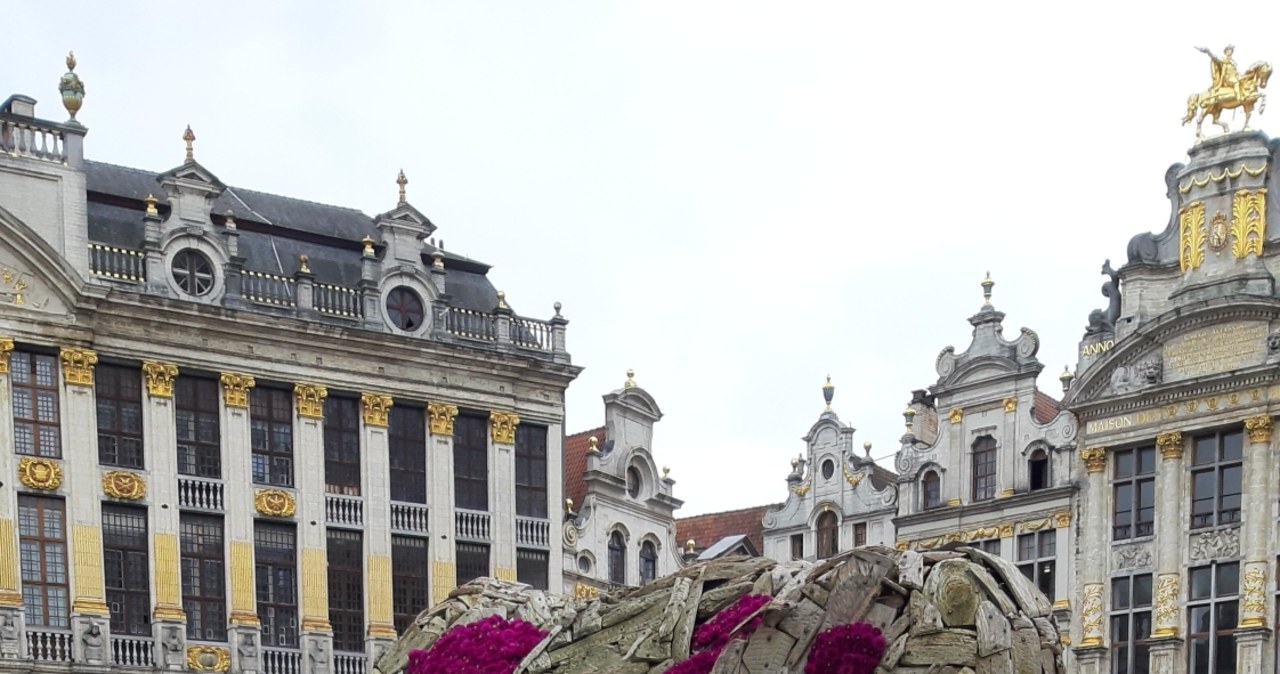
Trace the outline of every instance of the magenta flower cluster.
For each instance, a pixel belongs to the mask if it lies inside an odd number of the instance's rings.
[[[677,663],[667,670],[664,674],[709,674],[724,647],[735,637],[747,637],[757,629],[761,622],[760,616],[756,616],[744,625],[742,623],[747,617],[772,600],[772,596],[765,594],[743,595],[732,605],[720,611],[709,621],[700,626],[694,633],[691,644],[694,655],[688,659]],[[734,631],[739,625],[743,627]]]
[[[850,624],[834,626],[818,634],[809,654],[804,672],[808,674],[872,674],[879,663],[886,649],[886,642],[880,630],[864,621]]]
[[[473,623],[455,627],[444,634],[428,649],[410,651],[406,674],[511,674],[519,664],[548,633],[532,624],[518,619],[510,621],[495,615]]]

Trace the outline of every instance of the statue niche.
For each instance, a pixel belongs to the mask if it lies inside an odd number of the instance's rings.
[[[1121,312],[1120,281],[1118,274],[1113,270],[1107,258],[1103,264],[1101,273],[1107,276],[1108,280],[1101,286],[1101,294],[1109,299],[1107,309],[1094,309],[1089,316],[1089,324],[1086,328],[1086,335],[1092,335],[1108,333],[1113,334]]]

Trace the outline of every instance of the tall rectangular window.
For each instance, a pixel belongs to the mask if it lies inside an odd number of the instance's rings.
[[[516,552],[517,560],[517,581],[530,585],[533,589],[544,590],[549,590],[549,553],[545,550],[539,550],[518,548]]]
[[[1243,433],[1239,430],[1198,436],[1194,438],[1191,466],[1192,480],[1191,529],[1239,523],[1241,514]]]
[[[192,640],[223,642],[227,641],[227,620],[225,578],[225,551],[223,520],[218,516],[181,513],[180,520],[181,573],[183,608],[187,616],[187,637]]]
[[[485,544],[456,542],[457,570],[457,584],[461,585],[480,577],[489,575],[489,546]]]
[[[790,536],[790,552],[792,560],[799,560],[804,558],[804,534],[794,534]]]
[[[251,436],[254,483],[288,487],[293,487],[293,395],[287,390],[263,387],[251,392]]]
[[[455,419],[454,432],[454,459],[455,505],[459,508],[481,511],[488,511],[488,448],[487,439],[488,421],[484,417],[461,414]]]
[[[364,652],[364,581],[362,536],[360,532],[328,528],[327,536],[329,619],[333,629],[333,646],[335,650],[349,652]]]
[[[1019,535],[1017,543],[1018,568],[1028,579],[1032,580],[1044,595],[1052,602],[1055,598],[1056,540],[1056,530],[1051,528],[1047,530]]]
[[[1149,670],[1149,643],[1152,627],[1152,601],[1153,595],[1152,576],[1148,573],[1112,579],[1111,592],[1111,650],[1112,674],[1146,674]]]
[[[395,501],[423,504],[427,503],[427,473],[425,413],[423,408],[398,405],[390,409],[388,434],[390,469],[390,498]]]
[[[977,440],[973,447],[972,459],[973,471],[973,483],[972,500],[981,501],[995,498],[996,494],[997,450],[995,440],[988,436],[983,436]]]
[[[12,352],[10,365],[16,454],[56,458],[61,458],[59,399],[58,359],[54,356],[21,352]]]
[[[1213,674],[1236,671],[1236,647],[1234,631],[1237,626],[1238,609],[1239,563],[1230,562],[1189,569],[1188,616],[1188,648],[1191,674]]]
[[[515,450],[516,514],[520,516],[543,518],[548,517],[547,474],[547,427],[531,424],[522,424],[517,427],[515,437]]]
[[[183,375],[176,379],[174,391],[174,401],[177,443],[178,473],[185,475],[216,479],[221,477],[220,419],[219,412],[219,384],[216,380]]]
[[[395,626],[398,633],[403,634],[413,622],[419,613],[430,605],[430,598],[428,542],[426,538],[402,536],[392,536],[393,605]]]
[[[854,547],[861,547],[867,544],[867,523],[855,523],[853,526],[853,531]]]
[[[1113,540],[1121,540],[1154,535],[1156,451],[1154,445],[1135,448],[1114,451],[1113,463]]]
[[[328,397],[324,405],[325,490],[329,493],[356,496],[361,495],[360,415],[358,401],[352,398]]]
[[[32,627],[69,628],[70,603],[65,521],[65,502],[60,499],[21,495],[18,498],[21,575],[26,625]]]
[[[95,391],[97,418],[99,463],[103,465],[139,469],[144,468],[142,403],[142,373],[137,369],[113,365],[99,364],[95,373]]]
[[[257,521],[255,525],[255,564],[257,609],[262,631],[262,646],[297,647],[299,630],[298,611],[298,585],[296,551],[296,530],[292,525]]]
[[[148,636],[152,634],[150,619],[150,576],[146,508],[104,504],[102,508],[103,562],[106,596],[110,614],[110,626],[113,634],[122,635]]]

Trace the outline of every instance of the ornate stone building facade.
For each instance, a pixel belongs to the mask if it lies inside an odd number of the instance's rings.
[[[552,524],[562,504],[561,448],[564,390],[579,372],[565,351],[565,318],[540,320],[518,316],[486,278],[487,265],[447,252],[431,238],[436,226],[408,201],[402,172],[398,200],[381,216],[230,187],[195,159],[194,134],[187,129],[185,158],[171,171],[150,172],[85,160],[85,126],[36,118],[34,99],[14,95],[0,109],[0,451],[0,670],[85,671],[195,670],[303,674],[359,674],[420,610],[471,577],[490,575],[547,587],[562,577],[561,537]],[[67,72],[60,91],[73,116],[84,92],[76,74]]]
[[[1014,562],[1052,602],[1061,629],[1069,619],[1073,550],[1075,539],[1072,521],[1075,469],[1072,459],[1078,427],[1071,413],[1061,410],[1058,401],[1037,389],[1036,381],[1045,366],[1038,360],[1039,336],[1025,327],[1013,341],[1003,338],[1003,314],[990,303],[994,282],[989,277],[983,281],[984,305],[968,321],[973,327],[971,344],[959,354],[949,345],[936,357],[937,382],[928,390],[916,391],[904,415],[907,424],[895,465],[899,472],[896,526],[898,548],[926,551],[957,543],[975,546]]]
[[[563,525],[563,592],[594,598],[600,588],[642,585],[680,569],[682,563],[681,552],[675,538],[674,513],[683,503],[672,495],[675,482],[665,466],[660,472],[653,455],[653,426],[663,415],[652,395],[637,385],[630,370],[622,388],[603,395],[605,426],[569,436],[565,439],[565,521]]]
[[[828,379],[823,391],[826,407],[804,438],[805,452],[792,461],[792,470],[787,478],[788,498],[777,508],[768,510],[763,516],[763,555],[779,561],[798,559],[825,559],[840,551],[866,545],[889,545],[893,540],[892,518],[896,510],[896,475],[870,460],[871,443],[864,443],[862,455],[854,450],[854,428],[842,422],[831,407],[835,388]]]
[[[1280,457],[1272,427],[1280,392],[1280,299],[1276,296],[1277,238],[1280,144],[1259,132],[1243,131],[1204,140],[1189,150],[1189,163],[1172,165],[1165,177],[1171,216],[1161,232],[1137,234],[1128,245],[1128,263],[1116,272],[1104,265],[1110,306],[1093,314],[1064,404],[1077,414],[1081,427],[1078,448],[1081,490],[1078,519],[1075,654],[1084,674],[1143,671],[1164,672],[1275,672],[1276,560],[1280,552],[1276,520]]]

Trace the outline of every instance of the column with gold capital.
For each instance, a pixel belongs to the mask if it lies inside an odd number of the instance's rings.
[[[430,530],[434,535],[428,549],[432,563],[430,576],[431,590],[431,603],[435,605],[445,600],[457,584],[454,511],[455,503],[453,472],[453,447],[454,421],[458,414],[457,406],[441,402],[430,402],[428,406],[429,428],[430,432],[427,443],[428,494]]]
[[[1267,628],[1268,598],[1269,539],[1271,532],[1271,505],[1276,497],[1276,491],[1270,478],[1274,419],[1268,414],[1245,418],[1244,425],[1248,442],[1244,454],[1244,473],[1242,551],[1244,558],[1240,579],[1240,619],[1237,634],[1237,663],[1242,671],[1270,671],[1271,649],[1266,646],[1272,632]]]
[[[307,383],[297,383],[294,388],[295,406],[294,436],[295,481],[298,491],[297,509],[299,520],[300,566],[302,583],[301,626],[304,653],[318,647],[326,652],[331,650],[332,632],[329,616],[327,581],[327,548],[325,506],[325,463],[323,431],[324,407],[328,393],[326,387]]]
[[[255,512],[251,442],[250,396],[256,383],[255,378],[246,374],[223,372],[220,376],[221,393],[220,420],[223,457],[223,477],[225,481],[225,536],[228,542],[228,582],[230,606],[231,671],[249,671],[260,669],[260,621],[257,613],[254,550],[254,524]]]
[[[362,394],[363,452],[362,491],[365,495],[365,599],[367,628],[366,653],[372,654],[382,651],[386,643],[395,639],[391,560],[390,524],[391,520],[389,439],[388,432],[390,411],[393,405],[392,396],[366,392]]]
[[[0,497],[0,624],[21,625],[20,617],[23,605],[15,508],[16,504],[11,496]],[[12,339],[0,337],[0,411],[0,444],[0,448],[14,448],[13,407],[10,372],[10,355],[15,346]],[[16,472],[16,454],[11,450],[0,450],[0,475],[11,476]],[[21,634],[17,634],[15,648],[26,638]]]
[[[108,608],[106,604],[101,529],[101,482],[99,476],[94,376],[98,355],[90,349],[63,347],[60,351],[62,378],[62,441],[64,464],[63,491],[68,494],[67,505],[68,528],[71,534],[70,553],[73,561],[71,573],[73,629],[76,635],[72,655],[86,664],[106,664],[105,655],[95,645],[99,634],[105,644],[109,639]]]
[[[514,452],[516,429],[520,420],[518,415],[512,412],[492,411],[490,415],[492,474],[489,483],[489,495],[491,519],[492,555],[494,574],[499,580],[516,581],[515,470]]]
[[[1106,575],[1104,555],[1092,554],[1083,557],[1077,570],[1081,591],[1076,600],[1080,610],[1080,637],[1075,653],[1083,672],[1097,673],[1105,652],[1104,586]],[[1081,548],[1087,550],[1104,550],[1107,544],[1106,533],[1109,529],[1105,519],[1111,497],[1106,487],[1107,452],[1104,447],[1091,447],[1079,451],[1086,473],[1086,491],[1080,498],[1084,523]]]
[[[1182,505],[1184,475],[1183,470],[1184,436],[1179,430],[1157,434],[1156,444],[1161,457],[1156,486],[1156,512],[1161,514],[1154,523],[1157,543],[1156,556],[1156,569],[1151,658],[1152,671],[1175,671],[1180,657],[1182,638],[1182,614],[1180,603],[1183,595],[1182,544],[1186,522]]]
[[[184,625],[187,619],[182,604],[179,537],[180,533],[180,515],[178,506],[176,418],[173,403],[174,383],[179,371],[175,364],[144,360],[141,375],[145,381],[146,396],[143,409],[145,448],[145,463],[153,477],[146,486],[146,494],[152,504],[169,506],[149,508],[153,552],[152,557],[154,594],[153,633],[157,646],[157,662],[164,667],[185,667],[186,633]],[[104,487],[111,495],[112,483],[104,483]]]

